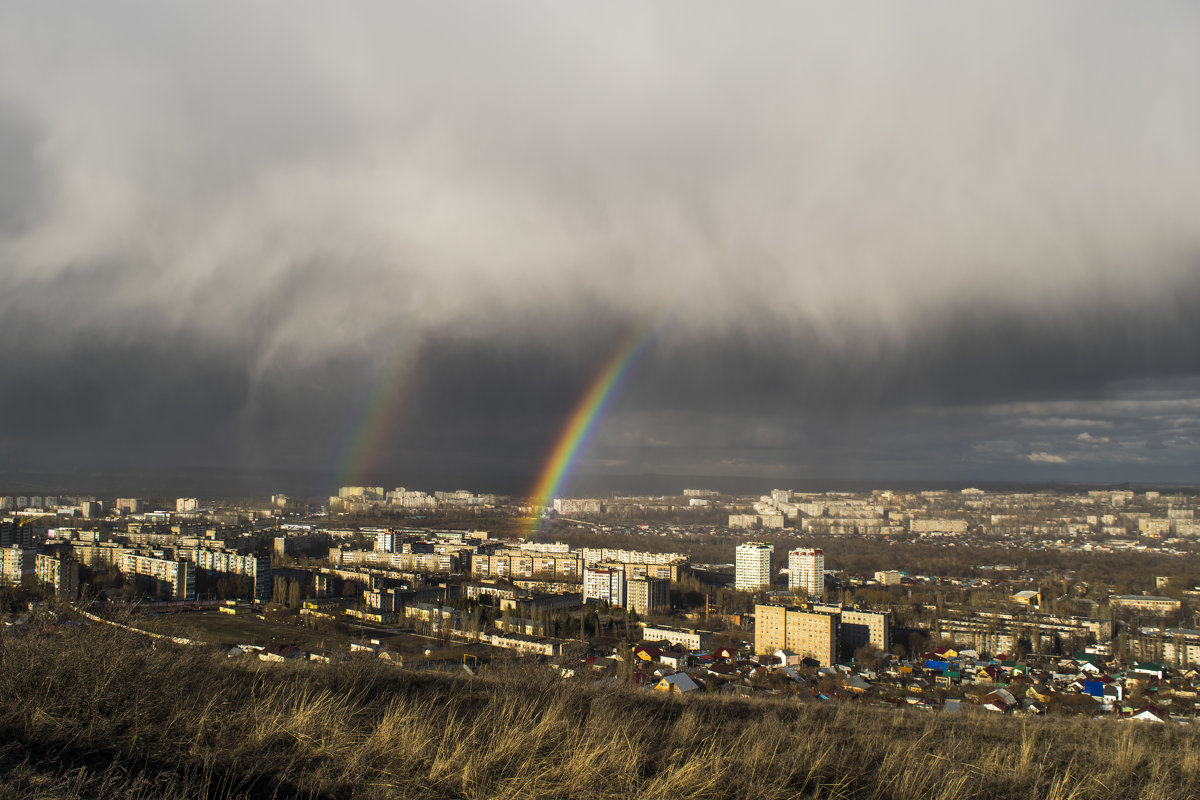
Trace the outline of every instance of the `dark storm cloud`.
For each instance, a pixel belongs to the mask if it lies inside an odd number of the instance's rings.
[[[891,6],[612,4],[586,12],[521,3],[474,9],[387,4],[175,7],[117,2],[100,9],[10,8],[0,13],[0,258],[1,367],[28,372],[27,390],[0,400],[6,459],[41,440],[46,456],[121,448],[122,457],[322,466],[339,460],[384,381],[398,384],[398,420],[386,464],[536,464],[590,377],[628,331],[665,319],[598,431],[588,469],[680,468],[738,472],[964,470],[1007,477],[1015,469],[1180,466],[1191,444],[1186,420],[1118,418],[1112,397],[1178,390],[1196,373],[1200,251],[1200,13],[1193,4],[1023,3],[981,8],[929,2]],[[1038,437],[1028,432],[1068,416],[981,411],[1054,402],[1085,404],[1078,417],[1110,425]]]

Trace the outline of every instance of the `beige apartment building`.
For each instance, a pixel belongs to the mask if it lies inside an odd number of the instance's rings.
[[[641,577],[629,579],[627,583],[627,594],[626,607],[630,610],[642,615],[665,613],[670,612],[670,581],[662,578]]]
[[[759,654],[772,654],[781,649],[790,650],[804,657],[812,658],[824,666],[833,664],[837,660],[838,646],[838,615],[799,608],[773,604],[760,604],[755,606],[755,652]]]
[[[891,613],[853,608],[843,608],[840,613],[839,628],[839,643],[841,647],[843,658],[852,657],[858,648],[868,644],[874,645],[878,650],[885,653],[889,651],[891,646]]]
[[[674,554],[658,554],[596,549],[586,549],[570,552],[538,552],[525,549],[508,548],[487,554],[475,554],[470,557],[470,572],[473,577],[484,578],[531,579],[537,577],[552,577],[561,579],[581,581],[586,567],[618,567],[624,571],[627,579],[640,578],[658,578],[673,582],[680,580],[689,563],[687,557]]]
[[[190,600],[195,598],[194,569],[192,562],[148,554],[131,552],[123,554],[118,567],[126,577],[148,584],[152,591],[165,593],[175,600]]]

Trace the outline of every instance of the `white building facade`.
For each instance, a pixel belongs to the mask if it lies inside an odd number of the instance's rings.
[[[735,576],[735,588],[740,591],[757,591],[771,587],[771,558],[773,551],[773,545],[760,542],[746,542],[736,547]]]
[[[806,548],[797,548],[790,551],[788,555],[788,563],[789,575],[788,581],[789,589],[805,592],[808,596],[818,598],[822,597],[824,589],[824,557],[822,549]]]

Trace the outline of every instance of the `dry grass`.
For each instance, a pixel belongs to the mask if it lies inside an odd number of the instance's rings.
[[[368,660],[333,666],[238,663],[201,649],[157,645],[114,629],[91,626],[64,634],[0,637],[0,798],[307,797],[537,798],[905,798],[1056,798],[1183,798],[1200,796],[1200,753],[1193,728],[1071,720],[1028,720],[904,712],[840,705],[701,697],[671,698],[559,680],[538,669],[480,676],[411,673]]]

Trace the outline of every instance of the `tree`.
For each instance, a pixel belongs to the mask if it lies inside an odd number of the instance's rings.
[[[635,670],[634,663],[635,655],[631,646],[625,644],[620,649],[619,653],[618,672],[617,676],[620,681],[627,684],[633,684]]]
[[[875,644],[869,642],[862,645],[856,649],[853,656],[853,660],[855,664],[874,669],[878,667],[883,654]]]

